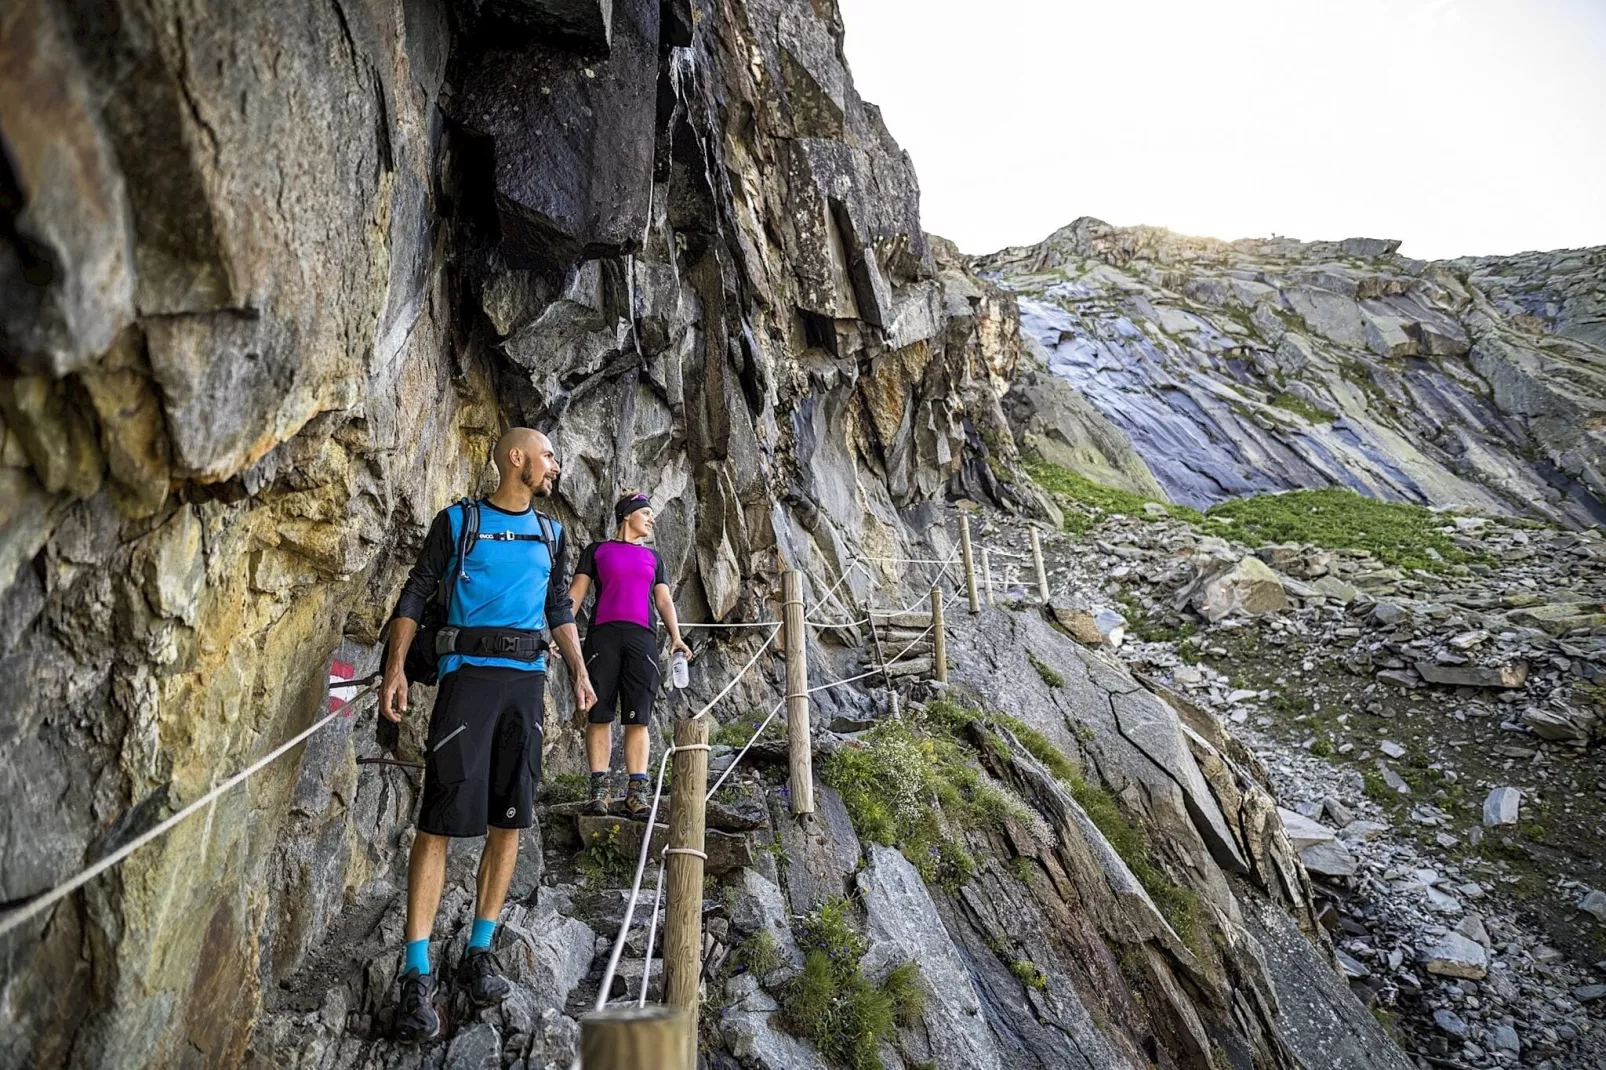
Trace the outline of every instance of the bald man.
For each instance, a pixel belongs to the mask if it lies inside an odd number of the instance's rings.
[[[398,722],[409,706],[404,660],[426,606],[443,589],[442,578],[456,575],[437,648],[439,685],[427,735],[423,797],[409,864],[405,961],[394,1031],[400,1041],[416,1043],[439,1035],[438,986],[430,966],[429,940],[442,892],[449,837],[484,837],[472,934],[455,977],[469,1002],[480,1008],[498,1003],[512,991],[490,949],[518,852],[519,831],[533,825],[533,796],[540,777],[544,725],[543,704],[547,644],[542,632],[549,628],[569,670],[581,709],[594,703],[569,600],[565,541],[562,526],[534,511],[533,499],[548,497],[561,470],[549,439],[533,429],[516,428],[501,436],[494,453],[501,483],[489,499],[453,506],[437,514],[393,614],[381,699],[381,714]],[[459,561],[458,547],[468,520],[477,515],[478,534]]]

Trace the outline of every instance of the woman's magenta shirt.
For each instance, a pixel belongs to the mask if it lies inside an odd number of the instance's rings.
[[[668,584],[667,571],[661,557],[649,546],[614,540],[589,544],[583,552],[575,574],[589,576],[597,589],[596,609],[592,622],[594,626],[620,621],[633,623],[650,630],[653,626],[652,590],[656,583]]]

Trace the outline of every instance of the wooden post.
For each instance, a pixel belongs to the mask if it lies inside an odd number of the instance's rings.
[[[1050,592],[1041,545],[1039,534],[1036,527],[1032,525],[1029,529],[1031,547],[1041,600],[1046,604],[1050,601]]]
[[[985,602],[989,605],[995,604],[994,586],[990,560],[990,550],[985,547],[981,550],[982,562],[982,582],[985,594]]]
[[[807,680],[805,624],[801,573],[788,571],[783,574],[783,615],[787,718],[790,749],[790,804],[793,815],[811,814],[815,811],[812,780],[812,744]]]
[[[690,1070],[691,1064],[666,1058],[666,1053],[683,1052],[689,1050],[686,1012],[680,1008],[655,1004],[645,1006],[612,1007],[585,1015],[581,1020],[581,1070],[658,1070],[667,1066],[674,1070]]]
[[[670,826],[666,864],[667,898],[664,947],[665,1003],[685,1011],[689,1044],[695,1044],[703,939],[701,921],[704,889],[705,811],[708,759],[708,720],[704,718],[678,720],[674,729],[674,744],[678,748],[673,756],[674,782],[670,805]],[[688,1049],[686,1067],[694,1066],[694,1049]]]
[[[940,588],[933,587],[931,593],[931,605],[933,636],[933,666],[935,679],[939,682],[947,683],[947,675],[946,650],[943,611],[943,597]]]
[[[971,614],[980,613],[977,585],[977,579],[968,518],[968,514],[960,513],[960,527],[962,558],[965,575],[969,608]]]

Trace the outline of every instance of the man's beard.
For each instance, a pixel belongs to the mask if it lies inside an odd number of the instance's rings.
[[[550,496],[552,480],[550,476],[540,482],[536,481],[534,474],[534,467],[532,463],[527,462],[520,471],[520,480],[530,491],[533,496],[540,497]]]

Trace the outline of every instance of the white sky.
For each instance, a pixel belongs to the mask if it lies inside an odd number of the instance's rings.
[[[1400,238],[1406,255],[1431,258],[1606,244],[1606,0],[948,0],[840,0],[849,63],[861,97],[880,106],[893,135],[912,156],[921,181],[924,225],[972,254],[1036,241],[1081,215],[1229,239],[1278,233],[1308,240],[1363,236]]]

